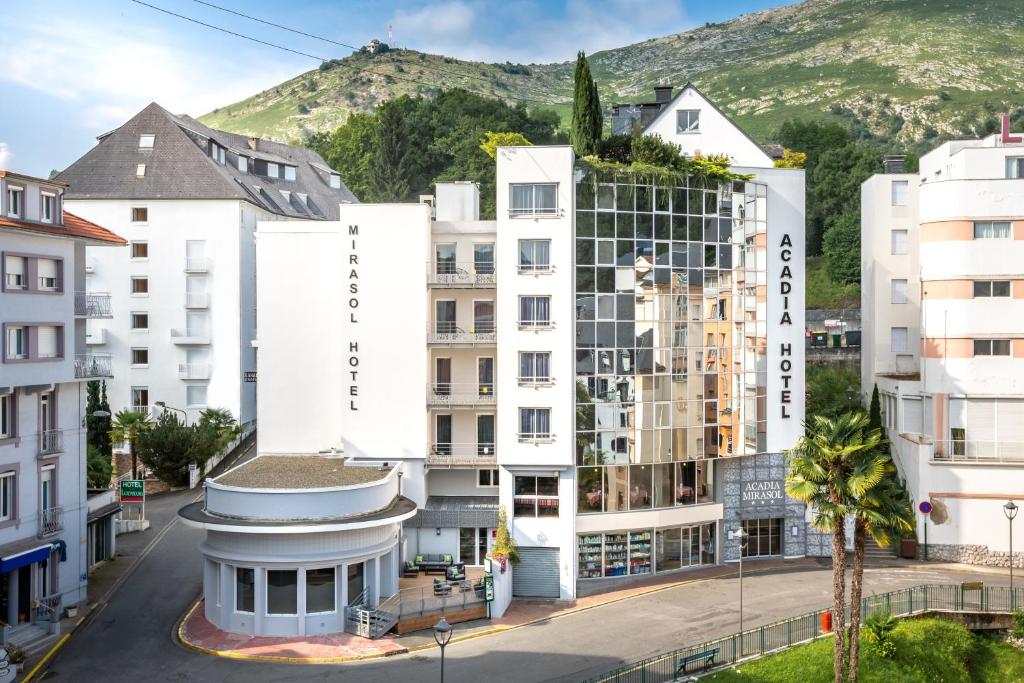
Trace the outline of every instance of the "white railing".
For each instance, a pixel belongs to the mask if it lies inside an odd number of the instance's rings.
[[[530,376],[526,377],[518,377],[517,382],[519,386],[530,387],[546,387],[554,385],[555,381],[553,377],[549,376],[545,377],[537,376]]]
[[[551,264],[524,264],[520,263],[517,268],[518,272],[521,274],[550,274],[556,272],[556,267]]]
[[[80,317],[93,318],[107,318],[112,317],[111,301],[111,297],[109,293],[97,293],[75,292],[75,315]]]
[[[427,281],[429,285],[445,287],[464,286],[470,286],[491,288],[496,286],[496,277],[495,264],[491,262],[427,262]]]
[[[495,443],[458,443],[440,442],[431,444],[427,454],[426,461],[428,465],[453,466],[493,466],[496,462]]]
[[[495,405],[495,383],[464,383],[436,382],[427,386],[427,402],[429,406],[482,405]]]
[[[185,306],[187,308],[207,308],[209,305],[209,293],[205,292],[187,292]]]
[[[508,215],[511,217],[552,217],[561,215],[561,210],[557,207],[531,207],[527,208],[508,208]]]
[[[207,272],[209,269],[209,259],[202,257],[186,257],[185,266],[184,270],[187,272],[192,272],[196,273],[201,272]]]
[[[178,340],[182,342],[201,343],[209,343],[209,331],[205,328],[186,328],[184,329],[176,328],[170,330],[170,335],[173,341]]]
[[[41,510],[39,516],[39,536],[45,536],[59,532],[63,529],[63,507],[52,507]]]
[[[178,378],[184,380],[192,380],[209,379],[211,371],[211,365],[207,363],[186,363],[178,365]]]
[[[63,432],[58,429],[39,431],[38,440],[39,449],[38,451],[39,455],[48,455],[57,454],[63,452]]]
[[[456,344],[460,343],[477,344],[496,344],[496,330],[494,321],[476,323],[467,329],[450,322],[429,322],[427,331],[428,343],[441,344]]]
[[[554,322],[550,320],[518,320],[518,326],[520,330],[544,330],[553,329],[555,326]]]
[[[76,355],[74,361],[74,367],[75,377],[79,379],[86,378],[112,377],[112,363],[110,354],[83,354],[81,355]]]
[[[1024,464],[1024,442],[1001,441],[953,440],[935,441],[933,459],[942,462],[991,462]]]

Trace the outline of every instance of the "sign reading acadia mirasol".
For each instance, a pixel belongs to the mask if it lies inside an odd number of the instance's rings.
[[[793,323],[790,310],[790,296],[793,290],[793,275],[791,267],[793,244],[789,232],[782,234],[779,250],[779,256],[783,266],[779,276],[779,290],[782,297],[782,311],[779,323],[780,327],[784,326],[792,328]],[[781,418],[786,419],[791,419],[790,405],[792,401],[792,391],[791,387],[793,363],[793,342],[780,342],[780,361],[779,368],[782,385],[780,396]]]
[[[359,276],[358,272],[359,262],[359,256],[357,248],[357,239],[359,232],[359,225],[348,225],[348,232],[351,242],[351,251],[349,258],[348,293],[349,323],[358,324],[357,314],[360,302],[359,295]],[[349,410],[358,412],[357,399],[359,392],[359,342],[349,339],[348,372],[351,380],[348,389]]]

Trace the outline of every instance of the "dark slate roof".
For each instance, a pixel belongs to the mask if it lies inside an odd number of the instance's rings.
[[[405,526],[409,528],[464,527],[496,527],[498,523],[498,496],[429,496],[425,508],[418,510],[415,517],[405,522]]]
[[[330,188],[330,168],[317,153],[306,148],[214,130],[187,116],[174,116],[154,102],[121,126],[100,137],[96,146],[62,172],[57,178],[71,185],[65,196],[69,199],[237,199],[249,202],[274,214],[295,218],[336,220],[339,215],[338,204],[358,201],[343,183],[340,188]],[[238,155],[296,167],[296,179],[292,181],[252,173],[238,171]],[[225,164],[219,164],[209,154],[211,140],[227,150]],[[139,150],[139,137],[143,134],[156,135],[152,150]],[[145,177],[136,178],[138,164],[146,164]],[[292,192],[293,200],[286,199],[280,190]],[[306,195],[307,201],[302,201],[298,194]],[[316,209],[307,208],[310,200]]]

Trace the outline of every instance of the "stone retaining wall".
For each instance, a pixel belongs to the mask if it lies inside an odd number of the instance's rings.
[[[938,560],[983,566],[1002,567],[1009,567],[1009,553],[1002,551],[991,551],[987,545],[951,544],[928,544],[928,560],[933,561]],[[1024,567],[1024,552],[1014,552],[1013,567]],[[918,551],[918,558],[923,560],[923,545],[919,544]]]

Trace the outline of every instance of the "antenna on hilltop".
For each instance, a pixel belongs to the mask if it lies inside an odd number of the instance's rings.
[[[389,22],[387,31],[388,39],[388,43],[389,45],[393,45],[393,35],[392,26]]]

